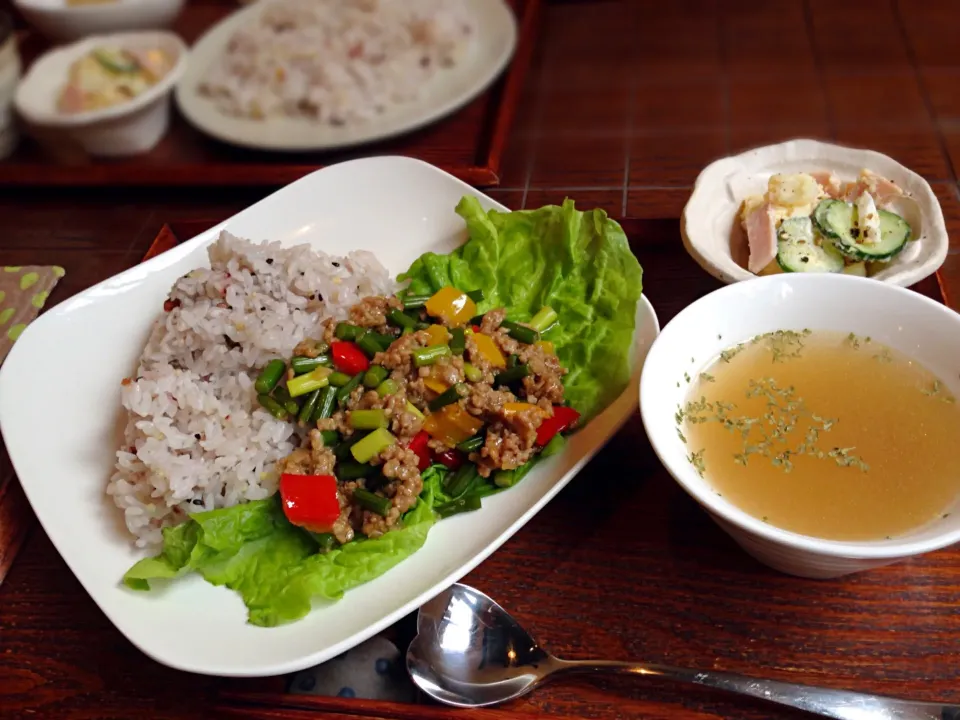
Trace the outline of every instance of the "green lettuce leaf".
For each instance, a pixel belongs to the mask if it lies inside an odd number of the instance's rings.
[[[468,226],[469,240],[449,255],[423,254],[399,280],[409,280],[412,293],[429,294],[448,284],[464,290],[484,290],[480,311],[505,306],[510,320],[525,321],[547,304],[558,313],[559,324],[544,336],[553,342],[562,364],[570,371],[564,379],[566,397],[587,421],[621,393],[630,380],[629,355],[633,340],[636,306],[642,292],[642,271],[619,224],[609,218],[603,210],[577,211],[572,200],[566,199],[562,206],[548,206],[535,210],[508,212],[484,211],[475,197],[465,196],[456,207]]]
[[[214,585],[224,585],[238,592],[247,606],[249,621],[254,625],[273,626],[301,618],[308,613],[314,600],[337,600],[348,590],[381,575],[422,547],[429,529],[437,519],[433,510],[433,490],[440,481],[440,472],[424,472],[424,490],[416,506],[403,517],[403,526],[379,538],[357,540],[327,553],[318,553],[318,545],[308,533],[286,520],[277,496],[228,508],[193,514],[186,523],[163,530],[164,544],[160,555],[139,561],[124,575],[124,584],[135,590],[150,590],[150,580],[174,578],[185,572],[196,571]]]

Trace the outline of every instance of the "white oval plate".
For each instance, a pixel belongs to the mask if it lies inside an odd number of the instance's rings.
[[[646,297],[637,306],[632,382],[612,405],[572,437],[562,453],[538,466],[516,487],[485,500],[483,509],[439,522],[430,532],[424,548],[386,574],[349,592],[341,602],[318,607],[300,622],[268,629],[246,624],[246,609],[237,594],[190,576],[152,593],[134,592],[120,585],[121,576],[139,557],[117,509],[105,493],[122,429],[118,382],[134,368],[151,327],[173,282],[191,269],[207,265],[206,248],[224,228],[245,238],[310,244],[338,254],[357,249],[372,250],[392,273],[401,272],[424,251],[448,252],[465,241],[465,226],[453,209],[464,194],[474,195],[486,208],[506,208],[449,175],[421,161],[393,156],[345,162],[310,174],[184,244],[86,290],[43,314],[19,338],[0,370],[0,427],[16,472],[43,527],[66,562],[102,611],[131,642],[157,661],[177,669],[224,676],[264,676],[296,671],[336,656],[398,620],[470,571],[515,533],[569,481],[637,408],[640,368],[660,326]],[[70,348],[69,372],[65,373],[61,353],[51,353],[50,348]],[[57,407],[57,426],[37,408]]]
[[[895,182],[915,201],[915,218],[905,213],[912,227],[921,226],[917,236],[899,256],[872,278],[901,286],[909,286],[935,273],[946,259],[949,242],[942,211],[935,193],[922,177],[890,157],[874,151],[857,149],[814,140],[800,139],[759,148],[712,162],[700,173],[682,216],[681,231],[686,249],[704,270],[726,284],[758,278],[735,260],[733,246],[735,226],[739,228],[737,214],[745,196],[764,192],[771,175],[782,172],[808,172],[829,170],[845,181],[855,180],[861,169],[868,169]]]
[[[427,125],[457,110],[485,90],[503,70],[514,52],[518,34],[516,18],[504,0],[468,0],[469,10],[476,19],[476,40],[469,55],[453,68],[436,76],[422,91],[420,99],[393,108],[383,116],[365,123],[335,127],[313,123],[303,119],[271,118],[261,121],[229,116],[219,111],[211,100],[201,95],[198,90],[205,72],[218,58],[236,30],[263,11],[258,2],[231,15],[207,31],[192,48],[190,66],[176,88],[175,95],[181,111],[188,121],[201,131],[224,142],[252,148],[279,151],[318,151],[357,145],[392,137]]]

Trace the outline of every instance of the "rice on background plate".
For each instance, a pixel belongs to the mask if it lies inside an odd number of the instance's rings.
[[[194,270],[176,281],[146,344],[135,375],[121,382],[121,400],[127,415],[123,446],[117,453],[116,469],[107,486],[139,548],[154,546],[162,542],[161,528],[184,520],[188,512],[226,507],[272,495],[278,487],[273,464],[300,444],[295,423],[278,420],[259,407],[253,385],[261,367],[275,357],[289,357],[300,340],[316,335],[324,318],[344,318],[349,307],[367,295],[392,294],[397,285],[372,253],[357,250],[344,257],[329,256],[306,245],[284,248],[277,242],[255,243],[224,233],[208,249],[210,267]]]
[[[260,13],[232,36],[222,55],[206,73],[199,92],[211,98],[223,114],[260,120],[273,116],[297,117],[335,126],[358,123],[379,116],[394,106],[419,99],[423,86],[441,72],[456,65],[468,51],[476,34],[475,22],[463,0],[266,0]]]

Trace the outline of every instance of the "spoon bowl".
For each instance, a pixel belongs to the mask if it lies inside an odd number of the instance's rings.
[[[482,593],[465,585],[457,584],[424,605],[418,614],[418,634],[409,647],[406,658],[408,671],[416,684],[427,694],[443,703],[460,707],[479,707],[501,703],[521,696],[533,689],[544,675],[552,669],[554,659],[497,603]]]

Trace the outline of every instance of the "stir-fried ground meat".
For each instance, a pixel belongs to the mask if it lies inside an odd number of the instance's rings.
[[[365,298],[351,308],[349,314],[351,322],[361,327],[368,328],[379,328],[387,325],[387,313],[392,309],[402,309],[402,303],[394,297],[369,296]]]
[[[321,354],[315,341],[311,340],[304,340],[295,346],[293,353],[294,356],[299,356],[311,358],[316,358]]]
[[[400,525],[404,514],[415,506],[424,484],[420,473],[421,457],[410,446],[419,433],[435,459],[480,429],[483,444],[466,455],[483,478],[498,470],[513,470],[525,464],[538,452],[537,430],[564,400],[563,377],[567,371],[548,345],[520,343],[502,327],[506,314],[503,309],[491,310],[480,321],[479,331],[490,338],[511,367],[525,364],[529,374],[510,385],[496,386],[496,375],[504,370],[502,361],[491,362],[489,343],[482,353],[474,331],[466,330],[463,355],[451,354],[415,362],[416,351],[436,345],[437,339],[427,330],[401,333],[387,321],[390,311],[404,308],[398,298],[367,297],[348,311],[350,327],[340,336],[346,338],[376,331],[382,351],[374,353],[369,363],[393,382],[385,391],[358,385],[330,417],[316,420],[316,429],[308,430],[303,445],[278,464],[280,473],[337,475],[337,456],[344,462],[354,462],[352,446],[345,456],[342,451],[371,431],[353,427],[361,422],[358,412],[373,413],[390,442],[367,460],[373,467],[364,478],[339,481],[337,497],[341,512],[331,532],[341,544],[358,536],[377,537]],[[462,384],[467,388],[458,402],[442,406],[444,415],[431,418],[431,412],[441,412],[441,405],[433,403],[447,388]],[[318,357],[317,341],[307,340],[296,346],[297,355]],[[361,488],[380,497],[383,507],[372,512],[373,501],[366,496],[362,507],[354,492]],[[323,324],[322,341],[335,342],[338,324],[331,320]],[[336,451],[325,446],[322,431],[337,431],[332,438]],[[413,311],[414,321],[440,322],[426,317],[423,311]],[[440,432],[437,426],[445,421],[454,425]],[[395,338],[386,349],[383,334]]]

